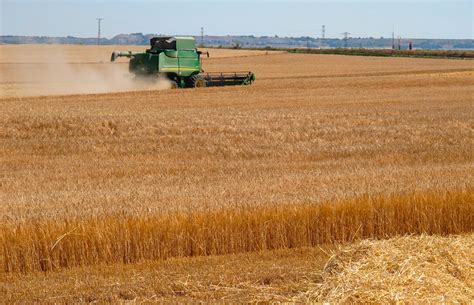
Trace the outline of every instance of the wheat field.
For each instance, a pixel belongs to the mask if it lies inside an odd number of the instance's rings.
[[[145,301],[155,294],[154,300],[218,300],[227,296],[233,301],[252,301],[249,292],[257,292],[255,300],[292,300],[310,286],[292,286],[296,277],[307,277],[311,268],[322,270],[331,245],[369,238],[383,239],[406,234],[452,235],[472,232],[474,223],[472,146],[473,134],[472,110],[474,63],[468,60],[354,57],[237,50],[210,50],[211,58],[203,60],[205,71],[255,71],[258,80],[253,86],[186,90],[134,87],[126,77],[126,62],[107,63],[109,54],[116,47],[52,46],[28,46],[34,56],[25,60],[20,46],[0,46],[0,108],[1,175],[0,180],[0,252],[2,282],[0,289],[10,301],[113,302],[126,300]],[[165,286],[121,285],[119,290],[105,288],[115,275],[115,269],[156,280],[166,272]],[[225,265],[226,258],[254,274],[248,278],[232,267],[220,284],[212,266],[218,261]],[[80,281],[95,273],[95,286],[74,293],[63,278],[73,276]],[[267,261],[282,267],[276,271],[257,272]],[[194,276],[208,269],[210,282],[202,283]],[[203,294],[196,293],[202,285],[216,288]],[[68,295],[49,300],[60,291],[68,291]],[[39,280],[51,283],[38,291]],[[183,283],[186,271],[192,280]]]

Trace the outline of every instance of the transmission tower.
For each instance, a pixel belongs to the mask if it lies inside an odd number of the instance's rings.
[[[395,33],[393,30],[392,35],[392,49],[395,50]]]
[[[101,33],[101,21],[105,19],[103,18],[96,18],[98,22],[98,33],[97,44],[100,45]]]
[[[204,27],[201,27],[201,44],[203,47],[204,43]]]
[[[352,33],[347,32],[343,32],[345,33],[340,34],[344,36],[343,41],[344,39],[344,47],[346,48],[348,47],[348,43],[349,35]]]
[[[321,35],[323,41],[325,38],[325,25],[322,25],[322,37]]]

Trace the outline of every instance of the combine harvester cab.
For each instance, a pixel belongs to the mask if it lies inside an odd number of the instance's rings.
[[[195,38],[189,37],[155,37],[150,40],[151,48],[143,52],[113,52],[111,58],[112,62],[121,57],[126,57],[130,58],[129,67],[129,72],[133,74],[137,77],[151,79],[161,77],[165,77],[171,81],[173,88],[187,88],[241,85],[249,85],[256,80],[255,74],[251,72],[216,72],[204,73],[202,69],[202,63],[201,56],[204,54],[196,48]],[[210,53],[205,53],[208,57]]]

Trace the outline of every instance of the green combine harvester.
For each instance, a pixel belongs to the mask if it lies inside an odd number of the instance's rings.
[[[153,78],[164,77],[170,80],[173,88],[189,88],[219,86],[242,85],[249,85],[256,80],[255,74],[251,72],[229,72],[205,73],[202,69],[202,62],[201,57],[204,53],[196,49],[195,39],[191,37],[155,37],[150,40],[151,48],[143,52],[112,52],[111,61],[115,61],[119,57],[125,57],[130,58],[129,67],[129,72],[134,74],[138,78],[155,79]],[[206,53],[208,57],[210,53]]]

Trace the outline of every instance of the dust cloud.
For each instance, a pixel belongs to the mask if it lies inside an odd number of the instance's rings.
[[[168,89],[172,86],[167,79],[161,78],[150,80],[138,79],[128,71],[128,59],[122,59],[114,63],[102,61],[81,63],[81,54],[76,54],[76,58],[71,58],[71,55],[56,46],[49,55],[41,57],[41,62],[28,63],[28,57],[24,62],[16,59],[9,63],[2,62],[0,72],[0,97],[42,96],[49,95],[88,94],[121,92],[143,90],[161,90]]]

